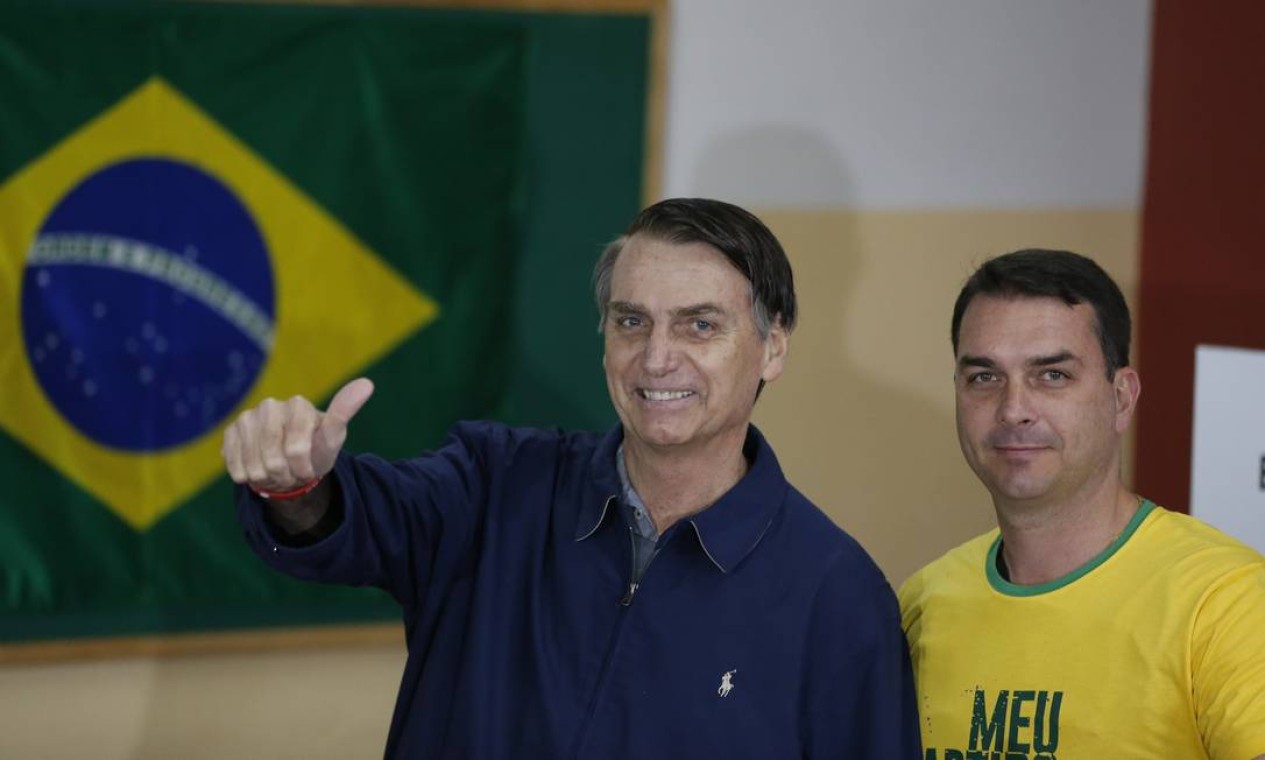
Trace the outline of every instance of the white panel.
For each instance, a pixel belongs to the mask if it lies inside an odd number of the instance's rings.
[[[666,195],[712,195],[762,207],[961,207],[1138,206],[1142,172],[1150,21],[1150,0],[782,0],[675,0],[670,58],[665,183]]]
[[[1201,345],[1196,348],[1196,364],[1191,507],[1192,514],[1265,553],[1265,351],[1217,347]]]

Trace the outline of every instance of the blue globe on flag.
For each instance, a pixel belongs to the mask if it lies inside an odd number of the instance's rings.
[[[131,452],[155,452],[195,440],[220,423],[248,393],[272,350],[275,328],[275,288],[267,248],[250,211],[218,179],[188,163],[162,158],[136,158],[111,164],[86,177],[57,203],[39,229],[27,259],[21,294],[22,332],[28,359],[41,389],[65,420],[100,445]]]

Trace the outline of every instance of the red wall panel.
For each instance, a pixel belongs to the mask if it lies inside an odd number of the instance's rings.
[[[1138,356],[1143,385],[1136,444],[1136,486],[1140,492],[1167,506],[1184,510],[1189,499],[1195,346],[1200,343],[1265,349],[1265,36],[1265,2],[1249,0],[1197,4],[1188,0],[1155,1],[1148,160],[1143,218],[1138,327]]]

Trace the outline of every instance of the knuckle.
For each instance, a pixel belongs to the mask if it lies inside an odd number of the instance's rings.
[[[307,399],[299,395],[295,395],[288,399],[284,403],[284,407],[291,419],[304,420],[312,415],[314,408]]]
[[[280,454],[280,452],[274,451],[264,455],[263,460],[263,464],[264,468],[271,476],[284,475],[288,472],[288,463],[285,457]]]

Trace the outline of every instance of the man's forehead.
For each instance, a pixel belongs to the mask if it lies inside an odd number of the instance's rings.
[[[668,262],[678,259],[684,261],[701,256],[728,262],[727,258],[721,250],[704,241],[677,241],[647,232],[639,232],[631,236],[625,241],[622,252],[616,261],[616,266],[630,258],[630,254],[634,255],[652,252]]]
[[[1066,352],[1088,359],[1086,347],[1097,344],[1096,314],[1089,303],[1068,304],[1057,297],[980,295],[971,300],[964,314],[959,332],[958,355],[978,355],[1001,351],[1014,355],[1036,357]]]
[[[652,283],[656,293],[666,288],[680,289],[732,288],[750,292],[751,284],[743,272],[715,247],[703,242],[673,242],[639,234],[629,239],[616,260],[611,274],[612,300],[626,300],[619,295],[629,287],[637,287]]]
[[[1069,327],[1074,324],[1088,324],[1092,330],[1095,314],[1092,306],[1086,302],[1071,304],[1056,296],[1030,295],[979,294],[972,298],[964,312],[962,323],[964,327],[971,321],[977,326],[1022,320],[1043,320],[1053,322],[1066,323]]]

